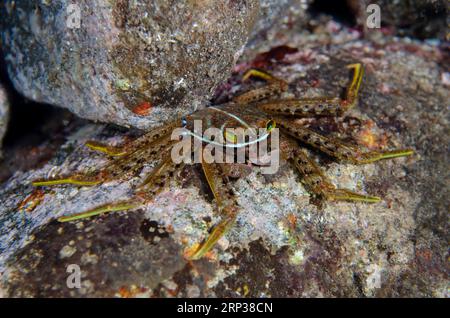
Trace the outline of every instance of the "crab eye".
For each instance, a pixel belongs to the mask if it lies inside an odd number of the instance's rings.
[[[266,125],[266,128],[269,133],[272,130],[276,127],[276,122],[273,120],[269,120]]]
[[[187,121],[184,117],[183,119],[182,117],[181,122],[183,128],[187,126]]]

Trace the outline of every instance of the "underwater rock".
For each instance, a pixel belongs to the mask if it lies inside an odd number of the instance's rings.
[[[270,27],[293,0],[278,1],[268,0],[261,1],[261,15],[259,0],[219,1],[169,1],[165,0],[141,1],[116,1],[96,0],[92,1],[78,1],[76,5],[69,1],[43,1],[38,3],[26,1],[9,1],[0,5],[5,15],[2,22],[2,38],[8,71],[15,88],[30,99],[67,108],[79,116],[97,121],[113,123],[145,129],[170,118],[187,114],[205,106],[218,84],[227,78],[251,33],[255,34]],[[259,19],[258,25],[254,28],[255,21]]]
[[[295,24],[300,27],[307,23],[308,19],[307,11],[308,7],[312,0],[260,0],[260,10],[259,17],[256,22],[249,40],[250,45],[267,40],[274,36],[276,33],[283,32],[283,29],[291,27]]]
[[[55,218],[89,209],[95,206],[127,197],[139,178],[109,182],[97,187],[72,187],[32,188],[31,180],[101,167],[107,159],[83,146],[88,139],[116,145],[133,136],[133,132],[108,125],[70,121],[72,126],[49,135],[34,152],[43,152],[54,147],[56,135],[64,135],[63,143],[45,164],[30,157],[27,169],[13,169],[14,173],[0,188],[0,296],[55,296],[180,297],[184,296],[265,297],[448,297],[448,208],[449,202],[448,135],[448,56],[443,45],[408,39],[384,37],[375,41],[363,38],[362,34],[335,21],[330,21],[322,27],[283,34],[282,48],[278,39],[260,45],[268,49],[247,48],[231,76],[218,90],[217,99],[223,100],[258,83],[240,81],[243,71],[256,64],[289,82],[291,97],[340,96],[348,82],[347,63],[363,62],[366,70],[357,107],[339,119],[321,118],[308,123],[320,131],[372,149],[387,148],[414,148],[415,154],[410,157],[357,166],[338,163],[320,155],[314,157],[334,184],[382,197],[383,201],[376,204],[329,202],[322,209],[312,203],[295,170],[284,162],[275,176],[264,176],[256,166],[242,178],[232,181],[241,210],[235,225],[204,259],[188,263],[183,256],[185,251],[204,238],[209,228],[219,220],[199,167],[188,167],[181,172],[179,179],[147,206],[132,212],[121,212],[68,223],[58,223]],[[71,264],[72,270],[80,269],[80,289],[66,283],[73,271],[67,272]],[[53,122],[61,120],[56,117],[46,119]]]
[[[381,27],[390,28],[393,33],[400,36],[407,36],[416,37],[421,39],[432,38],[438,38],[444,41],[448,36],[448,22],[449,1],[443,0],[430,1],[426,0],[421,0],[409,1],[405,0],[401,1],[379,0],[347,0],[347,2],[354,11],[356,15],[358,24],[366,28],[366,21],[369,15],[374,12],[373,10],[367,11],[368,5],[373,4],[378,5],[380,9]]]
[[[153,203],[134,212],[121,212],[69,223],[58,223],[54,219],[62,215],[76,213],[100,204],[127,197],[136,179],[110,182],[98,187],[79,187],[65,186],[36,189],[29,184],[34,179],[99,167],[107,160],[82,145],[87,140],[92,139],[117,145],[131,134],[107,126],[84,122],[68,131],[66,141],[52,159],[42,167],[18,172],[0,187],[0,292],[7,296],[57,296],[180,297],[184,296],[265,297],[410,297],[415,296],[448,297],[448,211],[449,185],[447,145],[449,141],[448,105],[449,95],[444,64],[445,54],[440,46],[409,40],[386,38],[383,43],[361,39],[352,29],[340,26],[338,34],[334,28],[290,34],[285,46],[299,49],[267,63],[266,68],[289,82],[294,96],[338,96],[349,80],[345,64],[361,61],[367,66],[358,106],[340,119],[321,118],[315,123],[322,131],[372,149],[413,147],[417,153],[411,157],[357,166],[333,162],[323,156],[315,157],[334,184],[382,197],[384,201],[374,204],[331,202],[320,208],[312,204],[294,169],[284,162],[275,176],[263,176],[256,166],[246,177],[233,182],[241,212],[234,227],[205,258],[194,262],[186,262],[182,256],[192,245],[200,241],[218,218],[198,167],[188,167],[181,172],[179,181],[158,196]],[[236,72],[225,85],[231,91],[244,90],[257,83],[240,84],[241,73]],[[69,264],[80,268],[80,289],[67,284]],[[251,65],[253,61],[242,60],[238,66]],[[256,52],[248,52],[249,56],[261,55]],[[53,144],[50,138],[42,146]]]
[[[6,90],[0,82],[0,159],[2,156],[2,141],[7,129],[9,118],[9,106],[10,108],[7,92]]]

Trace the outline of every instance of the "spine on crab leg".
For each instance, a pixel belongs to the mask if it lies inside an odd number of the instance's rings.
[[[257,88],[241,94],[233,98],[233,102],[240,104],[247,104],[255,102],[280,94],[288,89],[288,84],[287,82],[272,75],[270,73],[255,69],[249,69],[244,75],[242,80],[245,81],[252,77],[258,78],[264,80],[268,82],[268,84],[260,88]]]
[[[194,260],[202,258],[207,252],[211,250],[220,238],[231,228],[235,221],[238,209],[238,205],[233,195],[233,191],[230,184],[227,182],[227,178],[223,173],[223,164],[212,163],[208,163],[203,160],[202,163],[202,167],[209,186],[216,200],[216,205],[220,215],[222,216],[222,220],[214,226],[211,232],[208,236],[196,249],[189,257],[189,259]]]
[[[340,116],[348,110],[356,105],[358,96],[359,89],[361,84],[364,72],[363,67],[360,63],[357,63],[346,66],[354,70],[353,78],[346,91],[345,99],[334,97],[301,98],[299,99],[285,99],[270,101],[258,104],[258,108],[268,113],[275,115],[297,116],[301,117],[324,116]]]
[[[290,119],[282,119],[278,118],[278,124],[284,132],[297,139],[316,148],[325,153],[342,161],[354,164],[365,164],[374,162],[380,160],[388,159],[412,155],[415,152],[411,149],[406,149],[381,152],[374,151],[370,152],[364,152],[358,149],[357,147],[346,144],[334,138],[330,138],[322,135],[310,129],[304,127]]]
[[[320,199],[330,200],[351,201],[358,201],[370,203],[379,202],[381,199],[379,197],[361,194],[345,189],[337,189],[324,174],[318,165],[311,159],[308,156],[304,150],[300,149],[294,140],[283,136],[283,142],[289,149],[288,153],[291,153],[286,159],[291,160],[296,168],[300,175],[302,184],[304,185],[308,192],[314,195]]]

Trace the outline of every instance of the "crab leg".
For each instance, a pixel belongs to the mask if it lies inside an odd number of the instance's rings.
[[[124,147],[128,153],[132,153],[139,149],[145,148],[158,141],[163,137],[171,134],[174,129],[182,126],[182,121],[180,117],[178,119],[168,122],[163,125],[151,130]]]
[[[284,115],[304,117],[323,116],[340,116],[348,110],[356,105],[357,102],[359,89],[362,81],[364,70],[361,64],[359,63],[349,65],[346,67],[354,70],[353,78],[346,91],[345,99],[341,99],[336,97],[325,97],[296,99],[285,99],[270,101],[264,103],[258,104],[258,108],[268,113],[276,115]]]
[[[223,206],[222,198],[219,191],[219,187],[221,186],[223,182],[222,178],[222,174],[215,163],[208,163],[203,160],[202,163],[202,169],[207,180],[209,187],[211,190],[216,201],[216,205],[219,207]]]
[[[219,212],[222,216],[222,220],[213,227],[212,231],[206,239],[201,243],[193,254],[189,258],[193,260],[197,260],[204,256],[231,227],[235,221],[238,209],[237,203],[234,197],[232,188],[228,182],[227,178],[223,173],[223,167],[221,164],[213,163],[206,163],[203,159],[202,163],[202,167],[207,180],[216,200],[216,204]]]
[[[159,165],[155,167],[152,171],[137,188],[139,194],[143,195],[146,199],[151,198],[147,195],[151,192],[153,196],[155,195],[165,188],[170,180],[174,175],[176,171],[180,169],[184,166],[183,162],[175,164],[172,160],[170,152],[165,154],[164,159]]]
[[[128,174],[136,174],[140,172],[145,163],[156,161],[157,162],[161,161],[162,155],[176,142],[170,139],[170,134],[167,134],[135,151],[123,157],[121,157],[112,162],[110,166],[107,166],[103,173],[112,178],[122,178]]]
[[[344,143],[336,139],[327,137],[302,126],[289,119],[279,119],[278,124],[283,130],[285,132],[293,137],[318,149],[325,153],[342,161],[354,164],[365,164],[374,162],[380,160],[412,155],[414,150],[408,149],[380,152],[375,151],[369,152],[362,152],[356,147]]]
[[[241,94],[232,99],[233,101],[239,104],[247,104],[259,101],[284,92],[289,88],[287,82],[272,75],[266,72],[259,70],[254,69],[250,69],[245,73],[243,77],[243,81],[247,81],[250,77],[254,77],[262,79],[268,82],[268,84],[260,88],[257,88]]]
[[[114,203],[108,203],[87,211],[68,216],[64,216],[58,219],[61,222],[67,222],[87,218],[98,215],[111,212],[123,211],[137,208],[151,201],[159,193],[165,189],[173,175],[174,171],[180,168],[180,165],[173,164],[170,155],[166,153],[163,161],[158,166],[154,168],[150,174],[145,180],[137,189],[136,197],[131,200]]]
[[[58,218],[58,222],[68,222],[88,218],[102,214],[112,212],[123,211],[138,208],[144,204],[138,200],[132,201],[125,201],[114,203],[110,203],[102,205],[90,210],[83,212],[71,215]]]
[[[68,184],[76,185],[81,186],[91,186],[99,184],[103,181],[100,180],[90,179],[90,177],[86,175],[86,176],[76,174],[69,177],[63,178],[44,180],[37,180],[32,182],[33,187],[34,186],[50,186]]]
[[[141,140],[140,145],[141,147],[130,152],[126,155],[122,155],[116,158],[108,165],[96,172],[89,173],[84,175],[77,173],[71,176],[48,180],[37,180],[32,183],[33,186],[49,186],[67,184],[82,186],[91,186],[99,184],[111,179],[124,178],[128,174],[133,173],[135,174],[142,169],[143,165],[147,162],[158,160],[162,152],[169,148],[174,141],[170,140],[170,132],[156,138],[151,138],[147,145]]]
[[[299,147],[293,139],[284,137],[283,140],[284,146],[290,149],[284,153],[288,153],[288,157],[286,158],[291,160],[301,176],[301,183],[305,186],[306,190],[321,199],[329,200],[350,201],[358,201],[370,203],[379,202],[381,199],[379,197],[360,194],[346,189],[337,189],[325,175],[319,167],[307,154],[304,150]]]
[[[90,140],[86,142],[85,146],[93,150],[101,152],[111,156],[123,156],[134,152],[139,149],[144,148],[154,142],[161,137],[170,134],[175,128],[180,127],[181,123],[181,119],[178,119],[167,123],[152,130],[147,133],[136,139],[132,142],[119,147],[115,147],[103,144],[96,141]]]

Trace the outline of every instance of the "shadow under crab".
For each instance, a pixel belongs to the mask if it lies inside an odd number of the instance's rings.
[[[35,181],[34,186],[49,186],[63,184],[72,184],[82,186],[92,186],[116,179],[125,179],[140,172],[145,163],[156,161],[157,165],[141,184],[135,188],[134,196],[128,200],[106,204],[85,212],[59,218],[60,222],[66,222],[98,215],[103,213],[135,209],[150,202],[168,186],[169,182],[182,167],[191,160],[191,155],[199,150],[201,154],[209,144],[215,144],[221,148],[234,148],[247,149],[253,142],[234,136],[226,136],[227,128],[263,129],[262,133],[257,134],[256,142],[263,142],[269,138],[276,125],[280,126],[280,141],[278,149],[282,158],[293,163],[301,178],[302,185],[320,202],[330,200],[358,201],[373,203],[380,201],[378,197],[356,193],[350,190],[336,188],[313,160],[309,158],[298,142],[309,145],[341,161],[356,164],[370,163],[380,160],[410,155],[414,152],[410,149],[381,152],[367,152],[338,140],[326,137],[313,131],[296,122],[295,118],[323,116],[340,116],[356,105],[364,71],[362,65],[358,63],[347,66],[355,72],[343,99],[336,97],[326,97],[302,99],[281,99],[275,97],[288,89],[288,83],[263,71],[252,69],[246,72],[244,80],[254,76],[264,80],[268,83],[263,87],[251,90],[236,97],[229,103],[206,108],[183,118],[177,119],[149,132],[136,140],[122,147],[111,147],[94,142],[87,142],[88,147],[115,158],[100,170],[86,174],[75,174],[71,176],[56,179]],[[189,259],[199,259],[205,255],[235,222],[239,207],[234,195],[233,188],[226,173],[228,163],[201,160],[202,168],[217,205],[222,220],[214,226],[209,236],[190,253]],[[194,144],[191,152],[184,154],[182,160],[173,160],[172,152],[180,140],[171,138],[176,128],[182,128],[186,135],[193,136]],[[219,126],[225,138],[220,141],[209,139],[203,136],[206,129]],[[204,128],[199,134],[194,131],[194,120],[200,120]]]

